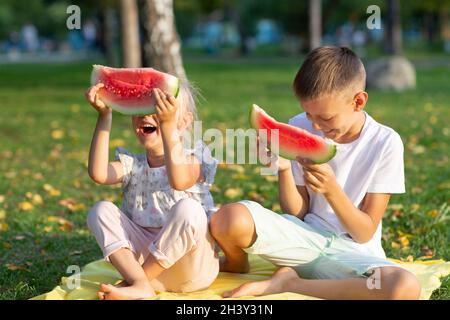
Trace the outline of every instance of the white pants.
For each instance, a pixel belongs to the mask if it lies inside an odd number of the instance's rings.
[[[106,261],[110,261],[109,256],[121,248],[129,248],[134,254],[138,262],[142,265],[150,252],[166,270],[150,283],[156,291],[189,292],[205,289],[216,279],[219,271],[219,262],[218,257],[214,250],[215,246],[214,240],[210,234],[208,228],[207,216],[203,208],[197,201],[190,199],[183,199],[174,205],[168,215],[166,225],[161,228],[145,228],[133,222],[116,206],[112,202],[102,201],[95,204],[90,210],[87,221],[88,226],[95,236],[99,245],[103,252]]]

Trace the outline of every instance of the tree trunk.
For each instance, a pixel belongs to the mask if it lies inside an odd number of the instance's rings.
[[[136,0],[120,0],[121,10],[121,18],[122,41],[123,63],[124,67],[132,68],[136,68],[141,67],[141,51],[139,35],[139,18]]]
[[[449,17],[450,13],[448,8],[443,8],[441,11],[440,15],[441,25],[441,39],[443,40],[444,44],[444,51],[446,52],[450,52],[450,21]]]
[[[150,62],[152,67],[159,70],[176,76],[182,79],[186,79],[186,74],[184,69],[180,50],[181,46],[179,36],[176,29],[173,8],[173,0],[145,0],[144,5],[144,27],[146,31],[146,39],[144,47],[144,51],[146,56],[145,60]]]
[[[118,66],[118,60],[119,60],[115,44],[116,40],[116,18],[114,9],[110,8],[111,7],[107,7],[102,10],[102,38],[103,46],[105,53],[106,58],[108,66]]]
[[[320,46],[321,44],[322,22],[321,16],[322,12],[321,4],[321,0],[309,0],[309,21],[310,43],[310,51]]]
[[[387,23],[385,45],[385,51],[390,54],[397,55],[402,53],[402,37],[401,32],[400,9],[400,5],[399,0],[388,0],[387,3],[388,10],[387,19]]]
[[[239,52],[240,55],[247,55],[249,51],[249,49],[247,43],[248,39],[248,35],[247,30],[242,20],[242,18],[239,12],[233,5],[234,4],[229,4],[227,8],[227,10],[231,19],[231,21],[233,21],[237,28],[239,35],[240,39]]]

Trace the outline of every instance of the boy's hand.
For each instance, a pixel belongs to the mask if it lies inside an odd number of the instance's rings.
[[[179,105],[177,100],[173,96],[168,93],[164,92],[157,88],[156,87],[153,91],[156,101],[156,114],[158,119],[161,124],[165,123],[169,123],[176,124],[176,115]]]
[[[321,193],[325,195],[329,194],[337,185],[336,177],[333,170],[330,165],[326,164],[315,164],[311,161],[307,159],[297,158],[297,160],[303,168],[304,174],[304,178],[306,185],[310,187],[312,191],[317,193]]]
[[[108,114],[112,112],[112,110],[104,104],[104,103],[99,97],[97,93],[100,88],[104,87],[104,83],[98,83],[87,90],[85,94],[86,98],[91,105],[95,108],[100,115],[103,115]]]

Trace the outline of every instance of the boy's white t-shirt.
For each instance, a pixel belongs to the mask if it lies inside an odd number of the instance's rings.
[[[334,142],[338,148],[335,157],[328,162],[335,174],[337,181],[354,205],[359,208],[366,193],[405,193],[405,186],[403,153],[404,149],[400,135],[392,129],[377,122],[363,110],[366,117],[364,125],[359,138],[347,144],[341,144]],[[314,193],[307,187],[310,199],[309,206],[309,211],[304,218],[304,222],[314,227],[336,233],[340,237],[351,239],[351,237],[341,224],[335,213],[322,194]],[[368,254],[385,258],[385,253],[381,245],[381,237],[382,223],[380,222],[374,235],[371,240],[360,245],[362,251]],[[313,128],[312,123],[307,119],[306,113],[302,113],[289,120],[289,124],[299,127],[317,135],[324,137],[322,132]],[[302,166],[296,161],[292,161],[292,171],[296,185],[305,186]]]

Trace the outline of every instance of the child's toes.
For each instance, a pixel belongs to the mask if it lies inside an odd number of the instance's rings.
[[[106,298],[106,294],[103,292],[99,291],[98,293],[97,291],[97,296],[99,300],[105,300]]]
[[[226,291],[222,293],[222,297],[224,298],[228,298],[232,296],[233,292],[233,290],[228,290],[230,291]]]

